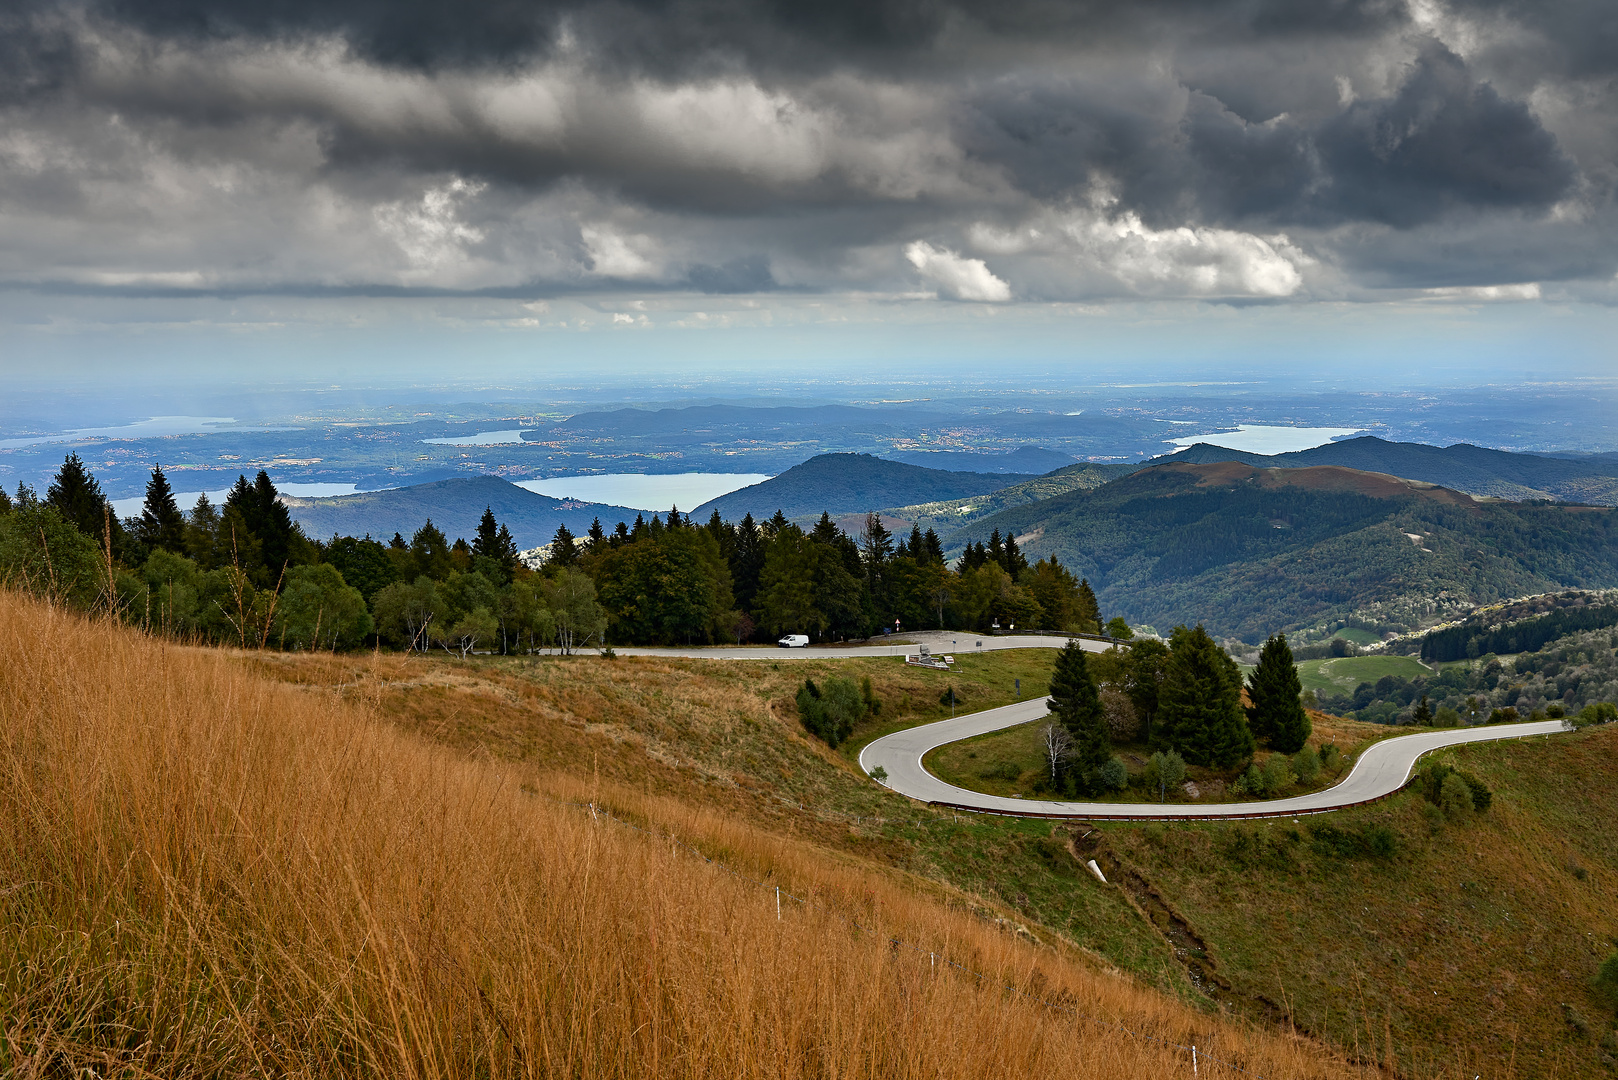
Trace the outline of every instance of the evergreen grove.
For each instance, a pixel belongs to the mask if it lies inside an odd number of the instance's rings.
[[[1010,536],[971,546],[954,569],[946,565],[938,537],[930,530],[895,538],[873,513],[854,537],[824,516],[809,530],[784,519],[696,522],[676,509],[605,530],[599,521],[581,538],[560,526],[540,568],[523,565],[510,532],[487,511],[472,541],[449,538],[428,519],[410,536],[309,539],[291,519],[267,473],[241,477],[218,507],[205,496],[182,510],[161,467],[153,469],[141,514],[120,521],[85,463],[71,453],[43,497],[20,485],[14,498],[0,492],[0,580],[80,606],[116,609],[124,620],[181,638],[249,647],[344,649],[370,646],[513,652],[552,646],[566,651],[615,643],[690,645],[773,640],[784,633],[806,633],[815,641],[863,639],[883,630],[989,630],[994,628],[1100,633],[1104,629],[1094,592],[1052,558],[1029,564]]]

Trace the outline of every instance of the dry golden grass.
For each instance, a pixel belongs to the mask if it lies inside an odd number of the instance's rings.
[[[594,790],[588,778],[541,778],[512,764],[474,760],[391,729],[365,707],[271,682],[226,653],[174,647],[0,592],[0,1067],[6,1075],[290,1075],[674,1077],[1093,1077],[1190,1075],[1190,1061],[1175,1047],[1080,1021],[1001,989],[1007,983],[1172,1043],[1191,1043],[1267,1078],[1330,1076],[1352,1071],[1319,1045],[1210,1018],[1127,981],[1103,976],[856,863],[756,831],[715,812],[643,794]],[[585,794],[618,803],[655,833],[673,831],[742,870],[817,901],[776,915],[773,892],[721,871],[671,844],[564,804]],[[891,934],[991,976],[981,984],[886,942]]]

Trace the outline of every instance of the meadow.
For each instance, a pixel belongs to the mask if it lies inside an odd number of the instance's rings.
[[[1112,972],[1058,937],[1019,929],[972,898],[851,854],[758,828],[719,808],[611,781],[599,760],[578,760],[564,773],[438,742],[387,722],[385,686],[267,679],[260,658],[171,645],[4,592],[0,600],[0,859],[0,1071],[10,1075],[216,1076],[966,1077],[1176,1075],[1191,1069],[1186,1045],[1263,1077],[1323,1077],[1361,1072],[1322,1044],[1207,1013]],[[773,887],[810,902],[775,906]]]

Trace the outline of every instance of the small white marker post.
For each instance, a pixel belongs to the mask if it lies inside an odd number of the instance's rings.
[[[1197,1047],[1193,1044],[1191,1048],[1193,1064],[1193,1073],[1195,1077],[1198,1073],[1197,1058]]]
[[[781,921],[780,889],[778,885],[775,889],[775,897],[778,921]]]

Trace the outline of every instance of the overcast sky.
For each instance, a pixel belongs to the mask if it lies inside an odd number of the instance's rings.
[[[635,348],[652,357],[680,331],[745,326],[751,350],[775,328],[852,324],[952,340],[987,312],[1049,352],[1069,318],[1100,342],[1143,322],[1172,327],[1157,347],[1198,340],[1204,320],[1247,320],[1279,350],[1343,326],[1379,326],[1378,351],[1476,318],[1490,340],[1539,341],[1529,368],[1567,360],[1597,374],[1609,361],[1618,254],[1618,17],[1610,0],[1227,0],[963,0],[555,2],[551,0],[0,0],[0,322],[12,371],[117,354],[119,333],[142,336],[129,357],[229,352],[232,332],[254,334],[253,355],[317,326],[321,362],[376,364],[355,342],[442,343],[463,334],[555,356],[560,334],[646,332]]]

